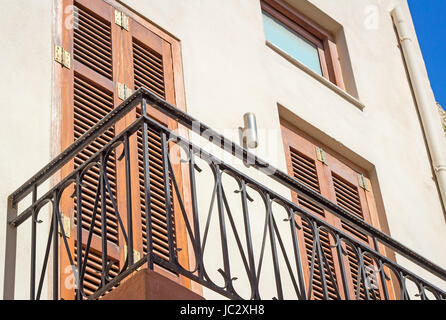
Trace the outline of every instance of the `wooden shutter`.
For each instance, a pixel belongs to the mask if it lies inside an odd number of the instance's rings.
[[[373,225],[371,215],[375,214],[368,206],[365,191],[359,187],[357,179],[358,171],[365,173],[361,169],[354,166],[303,133],[282,120],[282,131],[288,168],[288,172],[301,182],[335,202],[346,210]],[[322,218],[337,228],[341,228],[356,239],[373,248],[374,244],[368,236],[353,226],[342,221],[332,214],[324,210],[311,201],[292,193],[293,200],[305,209]],[[334,279],[327,278],[327,293],[329,299],[336,299],[336,284],[341,298],[345,297],[338,260],[339,252],[330,246],[334,244],[326,232],[321,232],[320,236],[322,249],[325,253]],[[366,292],[363,278],[358,284],[359,261],[354,249],[350,246],[343,244],[343,248],[347,255],[343,257],[343,264],[346,271],[350,299],[355,299],[358,286],[360,290],[359,299],[366,299]],[[309,285],[308,278],[310,261],[314,242],[312,232],[307,223],[298,218],[298,222],[302,221],[301,243],[304,244],[306,260],[303,264],[307,275],[307,289]],[[315,268],[315,274],[312,285],[312,299],[323,299],[323,289],[320,281],[321,273],[318,259]],[[382,292],[380,285],[380,280],[375,273],[371,272],[368,275],[370,281],[373,285],[369,291],[369,299],[382,299]],[[364,264],[369,271],[377,270],[374,261],[370,258],[364,255]],[[326,159],[324,163],[318,160],[316,154],[316,147],[323,147]],[[324,271],[327,276],[328,268],[324,263]]]
[[[360,169],[347,164],[343,161],[329,153],[327,155],[327,164],[330,170],[331,197],[339,205],[357,217],[373,225],[371,214],[366,198],[366,192],[369,192],[359,186],[358,177],[359,173],[366,173]],[[365,286],[366,281],[370,282],[368,293],[368,299],[375,300],[380,300],[382,296],[380,285],[380,281],[376,272],[377,268],[376,263],[368,256],[364,254],[363,261],[366,271],[367,280],[364,280],[364,275],[361,275],[361,280],[358,284],[359,262],[358,255],[350,245],[346,244],[344,248],[347,254],[347,260],[345,258],[346,270],[351,282],[350,294],[353,299],[357,296],[358,285],[359,287],[359,299],[363,300],[367,299],[367,292]],[[336,224],[349,234],[361,242],[372,248],[375,248],[372,239],[352,225],[335,218]]]
[[[136,21],[132,20],[128,34],[129,48],[129,58],[126,62],[127,69],[131,70],[125,82],[134,90],[143,87],[170,103],[175,105],[175,97],[171,45]],[[167,195],[164,183],[165,178],[162,149],[162,141],[161,132],[153,128],[148,128],[148,135],[150,178],[150,187],[152,223],[152,237],[154,253],[160,257],[167,260],[169,255],[168,233],[167,222],[168,215],[167,208],[167,200],[170,200],[172,217],[174,252],[181,248],[182,255],[178,257],[184,266],[188,265],[187,246],[183,221],[179,221],[176,214],[179,210],[178,195],[175,194],[171,175],[167,176],[169,191]],[[144,176],[143,139],[141,130],[139,130],[136,138],[133,142],[137,154],[135,179],[133,188],[137,193],[136,199],[137,203],[139,218],[133,226],[141,232],[136,232],[136,242],[140,244],[139,249],[143,254],[147,254],[147,230]],[[148,104],[147,109],[147,115],[171,130],[175,130],[178,126],[177,122],[171,119]],[[178,281],[189,287],[190,281],[166,271],[162,268],[156,267],[158,271],[175,281]],[[181,178],[181,170],[179,165],[173,163],[173,170],[181,193],[184,187]],[[141,115],[141,108],[137,106],[133,117]]]
[[[323,287],[321,266],[323,266],[324,274],[327,286],[327,295],[330,300],[335,300],[340,297],[337,293],[342,286],[337,275],[339,271],[339,267],[336,261],[336,257],[333,251],[333,240],[325,230],[320,230],[319,234],[321,246],[320,250],[325,254],[326,261],[321,264],[321,260],[315,247],[313,227],[304,219],[297,218],[297,223],[302,226],[302,230],[298,232],[300,243],[304,245],[303,262],[306,279],[307,292],[311,284],[311,299],[320,300],[324,299],[324,291]],[[320,179],[324,177],[322,173],[323,168],[316,158],[314,146],[297,136],[290,130],[286,127],[282,126],[283,137],[287,158],[287,164],[289,173],[298,180],[315,191],[321,193],[323,186]],[[305,209],[326,221],[331,222],[331,216],[326,214],[324,210],[311,200],[303,197],[299,197],[293,192],[293,200]],[[312,279],[310,277],[310,271],[312,258],[314,249],[316,250],[316,254],[314,258],[314,273]]]
[[[140,87],[145,87],[170,103],[175,104],[172,52],[170,43],[130,17],[128,31],[115,24],[115,7],[102,0],[63,0],[64,26],[61,45],[72,54],[72,68],[62,68],[62,148],[66,148],[114,108],[122,102],[118,95],[118,83],[122,83],[135,90]],[[126,248],[110,196],[115,198],[124,226],[127,226],[125,198],[125,176],[124,161],[118,161],[113,151],[107,163],[107,177],[111,186],[111,193],[99,200],[84,284],[86,294],[93,294],[101,284],[102,256],[102,236],[101,201],[105,202],[107,215],[106,223],[107,233],[107,261],[115,262],[110,271],[111,276],[117,274],[125,259]],[[171,200],[173,214],[178,210],[178,196],[173,194],[172,182],[169,176],[170,194],[166,195],[164,184],[164,177],[160,133],[150,128],[149,137],[151,200],[154,250],[157,255],[166,258],[168,254],[166,198]],[[140,131],[130,140],[132,162],[131,167],[134,243],[134,250],[139,252],[141,257],[147,253],[144,193],[144,178],[142,151],[142,135]],[[88,231],[91,226],[99,177],[99,168],[91,167],[85,176],[82,191],[82,221],[83,239],[82,243],[77,243],[75,234],[78,222],[76,200],[67,195],[63,196],[61,207],[63,213],[71,218],[72,228],[69,243],[72,252],[76,252],[82,248],[84,255]],[[75,159],[62,169],[62,174],[66,176],[109,142],[141,113],[139,108],[118,122],[77,155]],[[72,299],[74,295],[74,288],[65,288],[64,284],[69,277],[71,272],[69,260],[62,243],[60,246],[61,264],[61,298]],[[184,228],[178,227],[182,223],[174,221],[174,245],[182,248],[182,260],[187,261],[187,243],[176,239],[185,239]],[[174,130],[178,124],[153,108],[148,108],[148,115]],[[180,167],[174,167],[179,188],[183,190]],[[75,14],[72,27],[65,22],[71,20],[70,10]],[[180,279],[169,272],[168,276],[175,280]],[[77,265],[77,257],[73,254],[74,262]],[[182,279],[182,284],[188,284]]]
[[[71,69],[62,68],[62,149],[67,147],[86,132],[115,107],[117,103],[113,74],[114,70],[113,57],[116,53],[113,49],[113,11],[111,6],[100,0],[64,0],[64,27],[62,35],[62,46],[72,54]],[[100,175],[99,167],[91,167],[84,176],[82,188],[82,243],[77,243],[76,236],[78,224],[76,197],[70,198],[68,194],[63,197],[61,205],[62,213],[71,219],[71,226],[69,244],[74,262],[77,266],[77,252],[81,247],[84,255],[88,232],[92,224],[93,217],[96,213],[91,246],[88,256],[84,285],[86,295],[94,293],[101,284],[102,256],[102,246],[101,242],[103,222],[101,215],[101,206],[103,201],[106,209],[107,251],[107,261],[114,261],[110,275],[117,275],[121,262],[121,241],[116,213],[111,201],[111,197],[117,199],[120,193],[118,179],[119,170],[115,154],[113,151],[108,159],[106,173],[111,189],[111,193],[107,191],[104,199],[99,199],[97,209],[94,210],[95,199],[98,192]],[[74,160],[63,168],[62,172],[66,174],[75,169],[113,139],[117,133],[115,126],[105,132],[76,156]],[[70,274],[69,260],[64,246],[61,242],[60,247],[61,264],[60,277],[60,294],[63,299],[74,299],[75,287],[65,286]],[[74,17],[69,16],[71,10]],[[72,21],[71,25],[66,21]]]
[[[155,129],[149,128],[148,133],[151,197],[152,227],[154,253],[168,260],[169,251],[167,221],[166,196],[164,185],[164,169],[162,151],[161,133]],[[132,42],[134,81],[134,88],[137,89],[143,87],[151,91],[163,99],[166,97],[164,78],[163,56],[152,49],[142,41],[133,37]],[[143,145],[142,132],[138,130],[138,159],[140,200],[141,212],[141,225],[143,236],[143,253],[147,254],[147,242],[146,238],[147,224],[145,213],[146,207],[145,199],[143,195],[145,195],[143,157]],[[170,192],[169,196],[173,205],[172,188],[171,181],[169,181]],[[140,108],[137,108],[137,116],[141,114]],[[163,119],[162,123],[168,119]]]

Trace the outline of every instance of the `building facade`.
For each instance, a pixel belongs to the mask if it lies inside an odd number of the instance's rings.
[[[444,298],[446,254],[442,248],[446,238],[444,170],[446,154],[446,141],[406,0],[254,0],[198,1],[30,0],[5,2],[7,14],[0,32],[6,44],[0,54],[4,63],[0,100],[2,150],[0,196],[1,247],[0,282],[5,298],[53,298],[78,298],[90,296],[151,251],[156,256],[154,270],[207,299],[239,296],[246,298],[380,299],[413,297],[422,290],[412,273],[441,289],[426,290],[428,297]],[[174,161],[175,156],[186,157],[159,125],[204,149],[196,158],[197,174],[190,174],[191,161]],[[123,113],[91,141],[62,158],[57,156],[85,138],[84,134],[120,105]],[[237,159],[238,149],[229,143],[230,153],[217,146],[218,132],[263,160],[248,159],[251,165]],[[244,114],[255,114],[257,139],[250,149],[243,139]],[[142,96],[147,99],[147,113],[158,125],[142,121],[138,132],[128,128],[144,114],[143,102],[129,112],[124,105]],[[86,256],[82,294],[76,290],[78,263]],[[33,180],[35,174],[54,159],[60,159],[58,168]],[[83,170],[84,183],[65,179],[79,168]],[[162,259],[182,265],[192,276],[162,263]],[[176,107],[181,113],[163,111],[161,99]],[[98,151],[101,158],[89,167],[82,167]],[[211,154],[228,165],[212,165]],[[341,231],[347,238],[329,230],[325,223]],[[186,118],[186,113],[215,131]],[[107,154],[99,150],[116,142]],[[286,183],[281,172],[295,178]],[[83,223],[78,233],[78,210]],[[379,261],[367,248],[385,258]],[[56,187],[65,180],[66,189]],[[318,217],[317,223],[304,216]],[[403,270],[389,267],[393,262]],[[258,166],[264,160],[269,166]]]

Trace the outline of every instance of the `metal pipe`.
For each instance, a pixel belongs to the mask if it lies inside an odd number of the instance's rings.
[[[446,151],[443,131],[441,127],[441,123],[437,113],[436,102],[422,69],[422,62],[417,54],[416,48],[414,47],[412,37],[410,31],[410,23],[408,23],[408,19],[404,14],[402,8],[399,6],[392,10],[391,14],[398,33],[399,39],[409,74],[410,81],[412,85],[415,96],[423,130],[425,135],[432,163],[444,208],[446,208]]]

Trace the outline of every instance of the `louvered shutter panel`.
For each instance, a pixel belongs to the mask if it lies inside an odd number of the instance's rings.
[[[73,59],[89,70],[90,79],[77,72],[75,63],[74,78],[74,96],[73,100],[74,106],[74,139],[77,139],[113,109],[115,105],[114,101],[113,88],[106,89],[95,83],[96,78],[102,76],[108,79],[113,80],[111,21],[106,20],[94,11],[94,0],[90,9],[74,1],[77,14],[73,36]],[[119,237],[118,220],[110,198],[111,196],[117,199],[117,176],[115,152],[112,152],[106,166],[106,173],[112,192],[112,196],[106,190],[106,199],[101,198],[94,213],[95,196],[100,186],[100,173],[97,167],[93,167],[88,170],[84,178],[82,190],[82,228],[88,232],[92,224],[93,214],[96,214],[95,223],[93,233],[99,239],[103,237],[102,230],[101,205],[104,200],[106,204],[106,218],[107,240],[119,247]],[[101,283],[102,260],[101,247],[92,245],[88,254],[86,274],[83,284],[85,293],[92,294],[97,290]],[[75,168],[80,165],[114,138],[116,130],[112,127],[100,136],[75,158]],[[112,257],[110,254],[107,259],[114,262],[110,275],[116,274],[119,269],[119,256]],[[83,237],[82,247],[85,259],[85,245],[87,238]],[[80,245],[76,242],[75,251],[79,250]],[[75,215],[75,223],[77,226],[77,219]]]
[[[337,203],[339,205],[354,215],[363,220],[365,220],[358,187],[344,179],[335,173],[332,173],[333,184]],[[358,285],[360,290],[359,295],[359,299],[366,300],[365,282],[361,274],[361,280],[358,284],[358,274],[360,272],[358,256],[354,249],[348,244],[346,246],[346,251],[348,258],[348,264],[350,273],[351,281],[353,285],[353,293],[356,295],[358,289]],[[380,300],[379,283],[376,274],[372,271],[377,270],[372,259],[364,255],[363,260],[366,271],[367,280],[370,284],[369,293],[369,299]],[[343,229],[359,240],[369,245],[370,240],[368,236],[354,227],[342,221],[341,224]]]
[[[175,104],[173,72],[172,44],[159,35],[164,33],[149,24],[143,23],[140,17],[129,18],[129,29],[125,30],[115,24],[115,8],[108,2],[101,0],[63,0],[64,13],[62,46],[72,53],[72,69],[62,68],[62,148],[66,148],[87,131],[122,101],[118,96],[118,83],[124,84],[133,89],[144,87],[170,103]],[[101,205],[103,200],[106,208],[107,252],[106,263],[113,262],[109,276],[116,275],[125,260],[126,245],[111,198],[115,198],[123,225],[127,224],[125,197],[125,162],[117,159],[114,151],[108,160],[106,175],[111,187],[104,200],[99,197],[98,208],[93,210],[100,177],[98,168],[92,167],[87,171],[82,188],[82,243],[77,243],[76,236],[68,239],[76,266],[79,249],[85,255],[87,237],[95,212],[97,217],[93,227],[93,238],[88,258],[84,285],[87,296],[94,293],[101,284],[102,258],[102,230]],[[169,173],[168,182],[171,191],[166,195],[164,183],[164,171],[161,144],[161,132],[149,128],[148,134],[150,173],[153,241],[155,254],[163,258],[168,258],[167,210],[165,201],[170,200],[173,215],[178,209],[178,195],[174,196],[172,178]],[[133,211],[133,248],[142,256],[147,253],[145,210],[145,201],[142,133],[130,137],[131,179],[131,195]],[[134,121],[136,116],[141,114],[141,108],[136,109],[119,121],[78,154],[73,162],[62,169],[66,174],[71,172],[113,139],[125,125]],[[174,247],[182,247],[180,259],[185,267],[188,263],[186,237],[182,222],[172,220]],[[70,214],[74,229],[70,232],[75,236],[79,218],[77,214],[76,199],[63,195],[60,210]],[[176,129],[178,123],[149,106],[148,115],[169,128]],[[69,278],[70,263],[64,248],[60,245],[61,259],[61,284]],[[61,296],[65,299],[73,299],[75,289],[61,287]],[[183,190],[180,167],[174,164],[178,188]],[[74,8],[73,26],[68,23],[70,8]],[[172,272],[168,275],[189,287],[189,282],[180,277],[172,277]]]
[[[74,136],[75,140],[81,136],[113,109],[113,94],[96,87],[80,77],[79,75],[75,75],[74,80]],[[82,192],[82,228],[89,231],[93,218],[93,216],[96,212],[95,225],[93,231],[94,234],[101,237],[102,233],[101,227],[102,223],[101,218],[101,199],[94,213],[94,205],[99,184],[100,170],[95,166],[88,170],[84,177]],[[75,159],[75,168],[82,164],[103,147],[112,140],[115,134],[113,127],[99,137],[88,147],[80,152]],[[107,240],[118,245],[118,221],[113,207],[111,202],[107,197],[106,204],[107,217],[106,221],[107,235]],[[114,198],[117,198],[116,177],[116,161],[114,152],[112,152],[107,163],[107,175]],[[76,201],[75,201],[75,209],[77,212]]]
[[[115,91],[113,80],[113,56],[112,7],[108,4],[101,0],[64,0],[64,13],[68,12],[67,8],[73,8],[74,18],[72,28],[65,23],[63,36],[64,40],[64,47],[71,48],[72,56],[72,66],[70,70],[64,68],[62,87],[63,114],[62,129],[63,143],[66,147],[78,139],[116,106]],[[103,236],[102,227],[106,227],[107,235],[107,262],[113,262],[109,275],[113,277],[119,271],[121,238],[120,240],[117,215],[110,199],[119,197],[119,191],[117,177],[118,172],[116,155],[113,150],[108,158],[106,166],[106,174],[111,190],[106,190],[106,196],[103,200],[100,195],[100,169],[96,166],[90,167],[83,176],[81,201],[82,205],[81,215],[82,225],[78,225],[79,220],[76,195],[73,199],[65,199],[63,205],[66,212],[72,212],[72,224],[74,229],[69,240],[73,261],[77,265],[77,256],[78,250],[82,249],[84,262],[88,256],[85,277],[83,283],[86,295],[92,295],[101,285],[102,257],[102,245],[101,240]],[[76,169],[113,139],[116,134],[114,125],[96,139],[87,147],[75,156],[71,170]],[[73,299],[76,288],[66,288],[62,286],[69,262],[64,248],[61,243],[61,297],[65,299]],[[93,236],[90,249],[87,256],[85,250],[89,230],[92,225],[94,214]],[[82,229],[82,243],[78,243],[75,234],[78,227]],[[105,205],[106,222],[102,221],[101,212],[102,201]],[[94,209],[96,196],[99,200],[96,209]]]
[[[106,78],[111,79],[113,78],[112,54],[112,39],[110,22],[106,21],[92,11],[84,7],[77,2],[74,2],[75,8],[73,56],[75,60],[80,62]]]
[[[301,154],[295,149],[290,146],[290,155],[294,177],[301,182],[311,188],[315,191],[320,193],[319,179],[317,173],[315,161]],[[323,266],[326,279],[328,295],[330,299],[337,299],[337,295],[335,287],[336,278],[336,274],[333,257],[329,236],[325,230],[321,230],[319,234],[322,249],[328,261],[328,267],[324,261]],[[314,266],[314,273],[312,281],[312,294],[314,299],[319,300],[324,299],[324,294],[322,281],[321,266],[319,257],[316,254]],[[312,254],[314,243],[313,229],[306,220],[302,220],[302,226],[306,257],[308,267],[310,267],[312,258]],[[318,206],[312,201],[302,197],[298,197],[298,203],[307,210],[322,217],[325,217],[324,210]],[[330,277],[330,272],[333,277]]]
[[[166,201],[168,196],[170,200],[172,212],[172,216],[174,216],[173,194],[172,182],[169,176],[170,195],[166,195],[164,184],[164,170],[162,150],[161,132],[149,127],[148,134],[150,176],[150,188],[152,223],[152,236],[154,253],[163,258],[168,259],[169,253],[167,218],[167,208]],[[135,89],[143,87],[153,92],[161,98],[166,99],[164,77],[163,56],[152,49],[140,40],[133,38],[132,45],[133,54],[134,84]],[[148,253],[147,244],[147,234],[146,207],[145,198],[143,144],[142,131],[138,131],[138,159],[141,218],[142,238],[144,255]],[[136,115],[141,116],[141,110],[138,106]],[[173,218],[174,242],[175,246],[175,226]],[[162,122],[166,119],[155,119]]]
[[[73,59],[89,69],[88,76],[82,76],[76,69],[76,63],[74,73],[74,96],[73,100],[74,108],[73,116],[74,120],[74,139],[77,139],[113,109],[115,105],[112,87],[106,89],[94,82],[102,76],[109,80],[113,80],[111,21],[106,20],[94,11],[94,2],[91,10],[74,1],[77,14],[73,36]],[[84,177],[82,192],[82,229],[88,232],[91,226],[94,214],[96,215],[93,233],[100,240],[103,236],[102,229],[101,206],[103,200],[106,205],[106,218],[107,240],[119,247],[119,234],[118,221],[115,210],[109,197],[117,198],[117,176],[115,152],[112,151],[106,165],[106,174],[111,187],[112,195],[106,189],[106,199],[100,199],[95,213],[94,208],[96,195],[100,193],[100,173],[97,167],[90,168]],[[102,259],[101,247],[92,245],[86,257],[85,249],[86,237],[83,237],[83,244],[75,243],[76,254],[82,244],[83,259],[87,259],[87,266],[84,281],[84,291],[87,295],[92,294],[97,290],[101,283]],[[75,168],[86,160],[112,140],[115,135],[114,125],[99,137],[75,158]],[[119,268],[119,256],[113,256],[109,254],[107,259],[114,262],[109,276],[116,275]],[[75,212],[77,212],[76,202],[75,198]],[[77,216],[74,221],[77,226]]]
[[[361,203],[359,195],[359,191],[357,187],[334,173],[332,173],[333,181],[335,192],[337,204],[350,212],[359,218],[364,220]],[[368,236],[356,228],[342,221],[341,223],[343,228],[357,238],[365,242],[368,242]]]
[[[163,59],[162,55],[150,49],[151,48],[134,38],[132,42],[133,53],[134,79],[135,88],[144,87],[155,93],[161,98],[165,99],[164,73],[163,68]]]

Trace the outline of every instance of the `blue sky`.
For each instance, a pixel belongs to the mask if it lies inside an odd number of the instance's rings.
[[[446,0],[408,0],[415,26],[419,42],[421,47],[431,83],[436,99],[446,111],[446,43],[445,39],[446,35]]]

